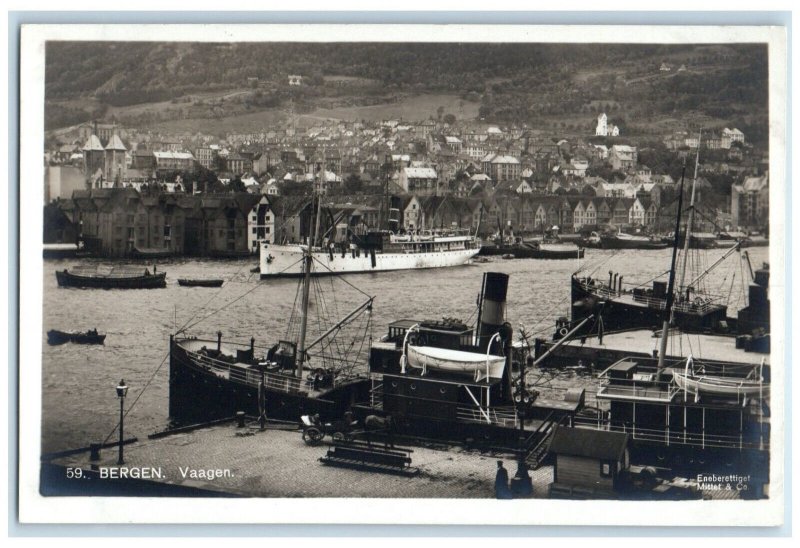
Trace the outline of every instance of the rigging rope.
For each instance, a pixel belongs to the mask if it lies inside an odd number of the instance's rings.
[[[259,281],[250,289],[235,299],[229,302],[225,305],[215,310],[193,323],[189,324],[197,315],[196,313],[176,332],[178,333],[182,332],[195,326],[240,300],[257,289],[265,285],[263,281]],[[297,261],[277,274],[283,273],[297,265],[300,261]]]
[[[623,250],[616,250],[611,254],[598,263],[596,267],[589,273],[589,276],[593,276],[598,269],[604,264],[613,258]]]
[[[339,277],[340,280],[354,289],[366,297],[370,298],[370,295],[360,289],[346,280],[344,277]],[[335,273],[329,267],[317,259],[315,258],[313,259],[331,273]]]

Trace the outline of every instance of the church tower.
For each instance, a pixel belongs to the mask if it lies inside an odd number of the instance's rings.
[[[608,136],[607,115],[603,113],[597,117],[597,121],[596,132],[596,136]]]
[[[124,179],[127,173],[126,152],[126,148],[115,131],[110,139],[105,149],[105,165],[104,176],[107,181],[114,181],[116,187],[119,180]]]
[[[82,150],[84,158],[84,166],[85,180],[87,188],[94,188],[99,170],[101,176],[105,174],[105,151],[100,140],[94,132],[87,141]]]

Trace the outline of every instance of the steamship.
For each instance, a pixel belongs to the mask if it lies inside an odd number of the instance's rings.
[[[630,304],[619,298],[621,280],[610,279],[606,295],[600,293],[596,284],[590,296],[602,296],[591,303],[590,312],[583,311],[577,323],[560,318],[553,340],[536,339],[534,353],[540,366],[580,367],[598,374],[600,386],[595,395],[595,404],[575,416],[574,426],[628,433],[631,441],[631,458],[638,462],[677,469],[734,470],[753,477],[755,486],[769,482],[770,416],[770,370],[768,345],[757,343],[764,337],[720,335],[705,326],[725,320],[725,309],[720,307],[699,311],[682,309],[687,289],[695,284],[681,284],[682,290],[675,291],[679,240],[674,240],[669,280],[665,286],[656,288],[655,303],[636,302],[638,295],[630,295]],[[769,302],[766,297],[768,274],[762,269],[754,278],[749,306],[740,312],[737,323],[743,329],[764,325],[769,332]],[[679,232],[683,182],[682,176],[675,234]],[[648,316],[634,316],[632,310],[646,309]],[[661,320],[661,329],[655,329],[651,325],[657,318]]]
[[[342,242],[313,247],[310,252],[317,267],[315,274],[340,274],[449,267],[467,264],[481,249],[480,239],[466,232],[450,231],[398,235],[387,232],[370,232],[362,239],[356,239],[351,243]],[[260,278],[302,276],[302,259],[308,246],[299,244],[283,245],[262,242],[260,249]]]
[[[508,274],[485,273],[478,303],[478,319],[475,328],[451,317],[438,320],[399,320],[390,324],[386,335],[369,346],[369,357],[348,376],[336,369],[320,367],[320,357],[313,352],[318,339],[298,346],[286,340],[270,348],[263,360],[253,338],[245,346],[223,341],[221,333],[215,341],[172,337],[170,357],[170,416],[178,422],[201,421],[231,416],[240,410],[250,415],[294,421],[307,414],[319,414],[323,420],[335,420],[349,410],[359,419],[371,414],[391,416],[396,434],[489,445],[517,450],[524,433],[526,448],[540,438],[545,426],[553,426],[556,414],[560,419],[566,412],[563,402],[551,403],[533,398],[512,374],[512,327],[504,321]],[[371,299],[342,320],[347,322],[373,305]],[[577,410],[581,402],[577,400],[567,406]]]

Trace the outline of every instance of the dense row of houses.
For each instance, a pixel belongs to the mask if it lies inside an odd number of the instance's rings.
[[[387,120],[378,123],[334,122],[303,128],[290,127],[230,135],[224,139],[204,134],[168,135],[139,132],[104,123],[80,127],[80,142],[61,146],[50,155],[46,166],[45,203],[58,200],[58,209],[87,237],[102,243],[103,254],[124,255],[135,249],[168,249],[176,254],[203,255],[246,254],[258,249],[258,241],[302,241],[308,221],[310,197],[279,196],[287,184],[313,182],[316,194],[328,194],[328,207],[336,209],[331,234],[346,235],[391,219],[396,230],[457,226],[494,232],[498,224],[526,232],[557,225],[563,232],[580,231],[587,227],[633,225],[652,228],[657,222],[664,195],[674,195],[675,182],[669,175],[654,173],[639,162],[639,148],[612,139],[604,142],[545,138],[529,129],[467,122],[452,125],[433,119],[414,122]],[[699,137],[686,132],[671,134],[664,143],[673,149],[730,147],[724,165],[704,163],[701,171],[734,173],[739,182],[732,189],[731,212],[734,226],[762,226],[768,207],[768,178],[747,176],[760,172],[740,130],[728,128]],[[249,193],[210,194],[207,182],[193,184],[194,195],[188,195],[181,174],[212,169],[222,182],[239,178]],[[617,137],[619,129],[603,114],[598,117],[597,135]],[[347,180],[355,175],[363,184],[364,195],[343,198]],[[598,166],[614,170],[609,181],[589,174]],[[390,211],[380,205],[385,195],[393,196]],[[703,193],[712,186],[701,177],[697,185]]]
[[[219,194],[141,193],[131,188],[77,190],[70,199],[56,201],[47,206],[45,234],[51,240],[69,240],[79,237],[91,242],[100,254],[111,257],[164,253],[207,256],[242,256],[257,252],[260,241],[288,243],[303,242],[310,232],[313,209],[310,198],[257,195],[244,192]],[[462,198],[451,196],[423,196],[400,194],[385,198],[379,195],[341,197],[323,202],[322,233],[343,241],[379,226],[387,226],[396,232],[430,229],[464,228],[486,236],[502,228],[522,232],[537,232],[557,226],[563,234],[611,226],[657,227],[659,209],[655,202],[646,198],[608,198],[589,196],[498,195],[492,198]]]

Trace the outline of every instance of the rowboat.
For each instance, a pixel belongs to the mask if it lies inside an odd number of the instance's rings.
[[[769,390],[769,385],[758,380],[727,377],[689,374],[673,371],[673,378],[676,385],[681,389],[694,395],[705,394],[725,396],[754,396]]]
[[[423,372],[433,370],[471,375],[477,380],[488,378],[498,379],[502,377],[506,360],[504,356],[491,355],[427,346],[413,346],[409,345],[406,354],[409,367],[422,368]]]
[[[221,287],[225,281],[221,279],[178,279],[178,283],[180,286],[199,287]]]
[[[106,334],[98,334],[96,330],[93,330],[85,332],[78,332],[72,331],[68,332],[57,330],[51,330],[47,332],[48,338],[48,344],[53,345],[57,345],[64,344],[68,342],[72,342],[78,344],[103,344],[106,337]]]

